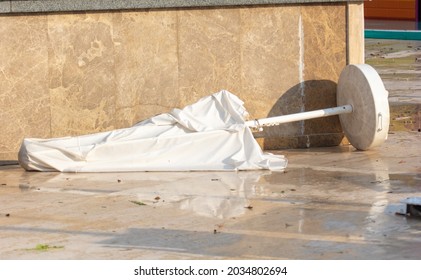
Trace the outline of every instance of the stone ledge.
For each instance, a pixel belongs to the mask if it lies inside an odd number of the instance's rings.
[[[349,2],[363,2],[363,0],[0,0],[0,13],[26,13],[51,12],[93,11],[114,10],[139,9],[177,8],[205,7],[224,6],[260,5],[295,4],[326,3]]]
[[[10,1],[0,1],[0,13],[10,13],[11,11],[11,5]]]

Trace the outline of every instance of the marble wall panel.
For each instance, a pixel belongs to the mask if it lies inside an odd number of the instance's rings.
[[[296,7],[284,7],[259,7],[245,8],[241,10],[242,24],[241,52],[242,64],[241,80],[243,93],[246,104],[252,118],[261,118],[301,112],[303,105],[302,100],[300,68],[300,9]],[[277,148],[280,142],[284,142],[285,146],[289,146],[290,140],[284,141],[280,136],[301,134],[302,124],[298,122],[271,127],[265,128],[263,133],[259,133],[256,137],[264,137],[261,141],[263,147],[269,149]],[[276,140],[272,141],[274,136]]]
[[[303,6],[302,9],[304,41],[304,79],[306,80],[304,101],[305,105],[305,111],[332,107],[336,107],[336,91],[337,81],[342,70],[346,65],[347,61],[346,32],[346,5],[342,4],[328,5],[316,6]],[[309,136],[306,146],[318,146],[323,145],[328,142],[334,145],[338,145],[341,141],[343,137],[341,127],[337,116],[321,118],[305,121],[305,128],[304,135]],[[329,141],[329,135],[333,138]]]
[[[113,34],[115,50],[115,68],[117,88],[116,95],[116,126],[121,127],[127,127],[139,121],[160,113],[166,112],[181,105],[178,84],[177,26],[177,13],[173,11],[157,10],[159,11],[149,11],[118,13],[114,14],[113,19],[114,30]]]
[[[242,25],[241,36],[241,50],[242,66],[241,79],[243,91],[250,98],[246,101],[254,108],[250,112],[253,118],[266,117],[271,115],[273,110],[280,112],[287,110],[288,112],[299,111],[301,106],[300,101],[295,100],[285,101],[286,105],[291,101],[291,106],[279,106],[275,108],[270,107],[271,104],[275,105],[285,93],[300,82],[299,77],[299,58],[300,52],[299,47],[299,8],[295,7],[255,7],[253,8],[246,8],[241,10]]]
[[[182,106],[189,104],[196,101],[201,97],[217,92],[223,88],[237,95],[241,95],[240,74],[240,14],[239,9],[190,9],[178,11],[178,35],[179,75],[180,101]]]
[[[302,6],[301,11],[302,15],[305,44],[304,46],[305,72],[304,76],[305,80],[324,79],[329,79],[335,81],[338,79],[339,75],[346,63],[346,4],[338,4],[332,5],[326,4],[317,6]]]
[[[48,91],[48,86],[46,82],[48,74],[47,45],[47,34],[46,29],[47,21],[46,16],[24,16],[20,17],[0,16],[0,118],[1,122],[0,145],[0,159],[14,159],[23,137],[50,137],[50,101]]]
[[[112,34],[113,30],[112,21],[112,14],[101,14],[61,14],[48,16],[48,31],[49,85],[51,100],[51,127],[53,136],[77,135],[112,129],[115,127],[114,121],[115,115],[115,98],[116,86],[114,62],[114,44]]]

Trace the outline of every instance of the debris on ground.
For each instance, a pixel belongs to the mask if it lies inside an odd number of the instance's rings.
[[[410,197],[406,199],[401,202],[404,204],[396,213],[397,214],[404,215],[412,217],[416,217],[420,218],[421,216],[421,197]]]

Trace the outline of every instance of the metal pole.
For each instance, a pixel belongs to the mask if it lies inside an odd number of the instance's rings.
[[[352,105],[344,105],[336,107],[333,108],[323,109],[305,112],[274,117],[258,119],[246,121],[246,126],[258,128],[264,126],[271,126],[298,121],[336,115],[348,113],[352,113],[353,109]]]

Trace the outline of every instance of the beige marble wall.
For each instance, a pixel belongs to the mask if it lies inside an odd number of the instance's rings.
[[[346,16],[346,7],[325,6],[312,8],[308,7],[303,9],[304,29],[308,35],[305,38],[305,49],[304,56],[305,64],[304,76],[306,81],[305,102],[305,111],[334,107],[336,106],[336,83],[342,70],[346,65],[346,59],[347,55],[346,48],[347,44]],[[304,130],[306,145],[315,146],[339,145],[343,137],[338,115],[333,117],[321,118],[305,121],[305,130]]]
[[[115,114],[116,92],[117,88],[115,67],[114,43],[112,33],[112,16],[101,14],[72,14],[68,15],[54,15],[48,16],[48,77],[49,94],[51,102],[51,136],[55,137],[69,134],[74,135],[83,134],[115,128]]]
[[[300,59],[300,28],[301,8],[289,6],[275,11],[269,7],[254,9],[245,9],[241,12],[244,23],[242,34],[242,75],[241,79],[244,98],[252,118],[261,118],[299,112],[302,110],[303,104],[300,91],[290,90],[300,84]],[[263,145],[268,149],[277,148],[270,144],[271,138],[275,138],[277,143],[281,142],[278,136],[295,135],[301,133],[301,123],[291,123],[276,127],[266,128],[261,136],[266,141]]]
[[[177,13],[173,11],[151,11],[147,12],[130,12],[113,14],[113,32],[115,56],[116,90],[116,105],[115,123],[116,127],[127,127],[139,121],[180,106],[179,81],[178,34]]]
[[[284,84],[292,87],[282,92],[281,97],[270,115],[275,115],[300,112],[332,107],[336,107],[336,83],[343,68],[346,64],[347,46],[346,40],[347,36],[346,21],[346,6],[336,5],[323,5],[321,6],[303,6],[295,16],[297,25],[299,30],[292,32],[299,35],[294,38],[290,38],[290,42],[295,42],[295,54],[293,49],[289,50],[289,55],[293,54],[294,61],[298,65],[298,69],[291,67],[293,63],[285,64],[290,66],[285,70],[295,74],[295,82],[292,76],[288,78],[289,83]],[[268,129],[268,133],[264,134],[263,146],[267,149],[274,149],[290,147],[330,146],[340,144],[343,138],[343,133],[337,116],[326,118],[322,118],[288,124]]]
[[[2,16],[0,20],[0,120],[1,127],[0,140],[0,159],[15,159],[17,150],[24,135],[30,135],[34,137],[49,137],[51,133],[50,120],[50,99],[48,87],[48,68],[47,23],[46,16],[18,16],[14,17]]]
[[[347,42],[346,4],[279,6],[224,8],[151,10],[98,13],[52,14],[29,16],[0,16],[0,112],[2,133],[0,137],[0,159],[14,159],[23,137],[55,137],[90,133],[129,126],[150,116],[192,103],[201,97],[223,89],[231,91],[244,100],[252,118],[256,118],[297,112],[334,105],[336,81],[347,60]],[[266,149],[338,144],[343,137],[337,117],[321,120],[292,123],[266,130],[259,141]]]

